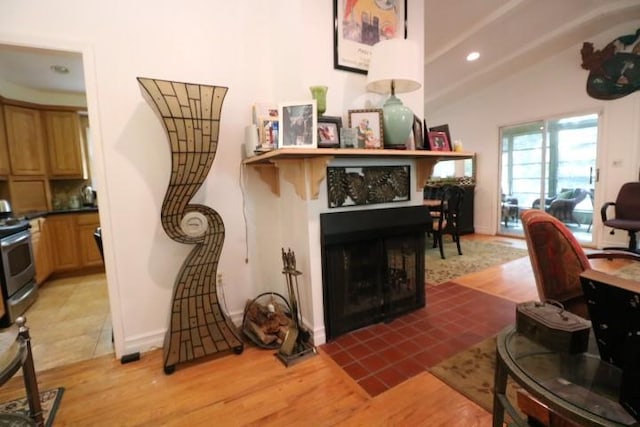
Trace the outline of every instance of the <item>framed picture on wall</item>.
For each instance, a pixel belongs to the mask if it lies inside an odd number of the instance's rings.
[[[280,121],[280,127],[278,135],[278,148],[317,148],[317,114],[316,99],[309,101],[280,103],[278,108]]]
[[[318,118],[317,131],[318,135],[317,144],[319,148],[340,148],[340,133],[342,126],[342,117],[322,116]]]
[[[358,109],[358,110],[348,110],[349,128],[356,128],[358,141],[357,148],[379,149],[383,147],[383,113],[382,109]]]
[[[333,22],[334,28],[334,68],[363,74],[367,74],[373,44],[386,39],[407,38],[407,0],[383,0],[369,1],[333,0],[334,18]]]

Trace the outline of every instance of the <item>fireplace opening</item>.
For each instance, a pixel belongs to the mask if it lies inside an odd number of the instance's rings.
[[[422,206],[407,207],[320,214],[322,254],[323,291],[326,338],[330,340],[350,331],[382,321],[387,321],[425,305],[424,281],[425,277],[424,250],[426,233],[432,229],[432,222],[428,209]]]

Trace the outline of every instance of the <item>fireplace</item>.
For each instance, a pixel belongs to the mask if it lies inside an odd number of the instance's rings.
[[[424,259],[425,233],[431,230],[432,222],[428,209],[423,206],[407,207],[320,214],[322,254],[322,267],[325,327],[327,340],[333,339],[345,333],[377,322],[388,321],[397,316],[425,306],[424,282],[425,270]]]

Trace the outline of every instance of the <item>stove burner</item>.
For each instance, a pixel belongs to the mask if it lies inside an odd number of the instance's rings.
[[[30,227],[29,221],[25,219],[20,219],[11,217],[9,218],[4,218],[0,219],[0,238],[3,238],[27,229]]]

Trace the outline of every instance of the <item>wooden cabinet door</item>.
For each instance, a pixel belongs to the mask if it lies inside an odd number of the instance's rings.
[[[32,240],[33,254],[36,273],[35,279],[38,285],[42,285],[53,272],[53,266],[51,258],[51,250],[48,226],[44,218],[39,218],[31,221]]]
[[[88,213],[90,214],[77,214],[78,235],[79,249],[82,267],[87,267],[100,266],[104,265],[103,260],[96,242],[95,240],[94,233],[99,224],[98,214]]]
[[[50,210],[50,201],[51,197],[48,179],[41,177],[30,177],[12,176],[9,180],[9,190],[12,207],[15,215],[19,215],[30,212],[40,212]]]
[[[84,167],[82,143],[80,136],[80,123],[77,113],[64,111],[43,111],[47,139],[46,140],[48,149],[50,174],[51,178],[78,178],[82,179],[84,176]]]
[[[8,153],[6,135],[5,123],[4,118],[3,107],[4,106],[0,105],[0,176],[8,176],[10,173],[10,167]]]
[[[11,171],[13,175],[46,175],[46,168],[44,150],[44,140],[41,116],[39,110],[13,106],[4,106],[4,112],[7,142],[9,153]]]
[[[61,271],[77,269],[81,266],[78,246],[77,231],[75,219],[75,215],[63,215],[50,216],[47,218],[48,230],[50,233],[53,264],[54,271]]]

